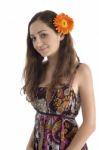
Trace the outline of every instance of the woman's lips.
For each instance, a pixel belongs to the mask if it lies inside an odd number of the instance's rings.
[[[47,49],[48,48],[43,48],[38,51],[46,51]]]

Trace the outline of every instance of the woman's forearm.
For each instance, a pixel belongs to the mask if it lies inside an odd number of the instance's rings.
[[[96,128],[90,125],[86,125],[82,124],[81,126],[74,137],[71,143],[67,149],[65,150],[81,150],[81,149],[84,145],[86,142],[88,138],[92,133],[95,129]]]

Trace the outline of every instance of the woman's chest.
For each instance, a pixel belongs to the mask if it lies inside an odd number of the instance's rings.
[[[33,103],[34,108],[38,111],[45,113],[60,114],[65,113],[63,112],[74,113],[79,109],[80,104],[79,95],[76,95],[73,89],[71,89],[66,85],[63,86],[63,87],[56,89],[53,90],[51,94],[51,99],[49,100],[47,99],[46,94],[46,87],[38,87],[35,91],[35,99]]]

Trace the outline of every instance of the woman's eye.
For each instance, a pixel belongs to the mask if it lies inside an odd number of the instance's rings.
[[[42,33],[41,36],[41,38],[45,38],[47,35],[48,34]]]
[[[31,38],[33,42],[37,39],[34,37]]]

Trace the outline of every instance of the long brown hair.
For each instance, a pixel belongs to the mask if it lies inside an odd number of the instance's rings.
[[[36,14],[30,21],[28,25],[27,44],[26,63],[23,71],[23,75],[22,76],[25,82],[24,86],[22,88],[24,92],[25,95],[26,93],[26,99],[29,101],[33,101],[34,99],[34,89],[38,87],[42,80],[44,80],[46,69],[47,71],[47,63],[43,61],[44,59],[44,57],[42,56],[34,49],[31,38],[30,37],[30,25],[34,22],[38,20],[39,20],[45,23],[46,24],[57,33],[57,32],[53,24],[53,20],[56,16],[57,15],[55,12],[48,10],[44,11],[42,11]],[[67,78],[71,76],[73,72],[76,58],[79,62],[79,59],[73,46],[73,41],[70,33],[68,33],[60,43],[60,46],[58,52],[58,59],[51,83],[49,85],[48,92],[47,90],[47,95],[50,95],[51,90],[57,85],[61,83],[62,76]]]

